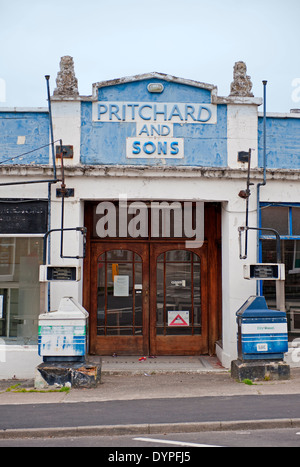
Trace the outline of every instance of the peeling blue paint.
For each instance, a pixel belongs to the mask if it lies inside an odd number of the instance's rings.
[[[27,155],[21,158],[15,158],[15,157],[27,152],[32,151],[38,148],[49,144],[49,116],[48,112],[0,112],[0,164],[4,161],[5,165],[24,164],[44,165],[49,163],[49,147],[44,148]],[[6,160],[14,158],[14,160]]]
[[[267,168],[274,169],[300,169],[300,119],[296,118],[283,118],[267,117],[266,124],[266,139],[267,145],[266,149],[267,159]],[[259,167],[263,167],[263,118],[259,117],[258,122],[258,161]]]
[[[160,165],[185,166],[227,167],[227,105],[217,105],[217,123],[213,124],[197,123],[173,123],[173,137],[184,139],[184,159],[170,158],[166,159],[154,158],[126,158],[126,137],[137,137],[136,130],[136,123],[126,122],[107,122],[93,121],[92,108],[92,102],[82,102],[81,107],[81,163],[88,165]],[[102,87],[98,91],[98,98],[103,102],[117,102],[180,103],[211,104],[211,94],[209,90],[179,83],[170,82],[159,79],[147,79],[139,81]],[[161,83],[165,87],[162,94],[153,94],[146,91],[149,83]]]
[[[167,81],[159,79],[147,79],[144,80],[104,87],[98,89],[98,100],[105,101],[115,101],[119,100],[128,101],[140,101],[163,102],[181,102],[186,103],[190,102],[211,103],[211,93],[209,90],[182,84]],[[163,93],[159,94],[152,94],[147,91],[147,86],[151,83],[161,83],[164,87]]]

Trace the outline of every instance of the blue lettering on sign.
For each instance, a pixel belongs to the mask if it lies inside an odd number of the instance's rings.
[[[144,125],[139,133],[139,135],[141,135],[145,133],[148,137],[149,136],[149,132],[148,127],[147,125]]]
[[[119,110],[119,106],[115,104],[109,106],[109,119],[112,120],[112,116],[114,115],[116,116],[118,120],[122,120],[121,119],[118,114]]]
[[[144,105],[139,108],[139,116],[144,120],[150,120],[151,118],[151,116],[146,117],[142,112],[145,108],[148,108],[152,109],[152,106],[150,105]]]
[[[101,120],[101,115],[102,115],[106,113],[107,113],[108,109],[109,108],[105,105],[101,104],[99,104],[98,109],[98,120]],[[102,110],[103,108],[103,112]]]
[[[132,142],[128,141],[129,145],[128,147],[129,153],[133,156],[138,156],[142,158],[153,157],[167,157],[176,156],[182,158],[183,145],[180,150],[179,140],[174,141],[174,140],[168,138],[165,140],[152,140],[144,138],[140,140],[133,140]]]
[[[194,117],[195,107],[192,105],[186,105],[185,108],[185,119],[187,122],[189,115],[195,122],[196,118]]]
[[[143,148],[144,152],[148,155],[149,155],[153,154],[156,150],[156,144],[151,141],[147,141],[149,142],[144,143]],[[148,149],[149,145],[152,148]]]
[[[178,154],[179,150],[178,146],[178,142],[172,142],[171,145],[171,154],[174,155]]]
[[[140,154],[141,150],[140,145],[140,141],[135,141],[133,144],[133,149],[132,153],[136,155]]]
[[[209,124],[213,125],[217,123],[217,115],[218,108],[216,104],[193,102],[189,103],[181,102],[149,102],[151,101],[138,102],[100,101],[93,103],[93,121],[105,123],[136,123],[135,132],[134,127],[130,126],[126,127],[121,125],[119,129],[121,134],[126,134],[126,158],[135,158],[139,159],[148,158],[164,158],[183,159],[185,156],[185,150],[184,135],[186,134],[185,125],[193,127],[194,124]],[[192,137],[187,140],[186,148],[192,146],[192,151],[197,151],[194,140],[197,139]],[[103,128],[103,132],[107,132],[114,131],[113,128]],[[190,128],[188,133],[195,134],[194,129]],[[116,134],[116,140],[119,141],[119,137]]]
[[[164,125],[150,125],[150,128],[149,126],[145,124],[141,129],[138,134],[139,136],[144,134],[147,136],[152,136],[152,137],[156,135],[159,136],[167,136],[170,134],[171,130],[170,126]]]
[[[153,125],[152,124],[150,128],[151,130],[151,136],[154,136],[154,133],[156,133],[156,135],[160,136],[161,134],[161,129],[159,124],[157,127]]]
[[[206,122],[210,120],[212,115],[212,114],[210,109],[206,107],[200,106],[199,109],[197,121],[202,122]],[[201,118],[201,117],[203,110],[207,112],[208,114],[206,118]]]
[[[171,122],[200,123],[216,123],[216,116],[213,120],[212,106],[197,104],[170,104],[134,103],[105,103],[107,104],[98,103],[97,114],[97,120],[104,122],[127,122],[134,121]]]
[[[169,121],[173,119],[171,118],[178,117],[179,117],[182,122],[183,120],[183,118],[178,107],[178,105],[174,105],[171,111],[168,119]]]
[[[160,156],[163,152],[164,155],[167,155],[167,142],[158,142],[158,144],[157,151]]]
[[[157,115],[164,115],[164,119],[166,122],[167,118],[167,105],[164,105],[164,110],[162,111],[158,111],[157,109],[157,105],[154,105],[154,118],[155,122],[157,119]]]
[[[166,125],[162,125],[161,127],[161,131],[160,135],[163,136],[168,136],[170,134],[171,130],[171,128],[170,127]],[[166,133],[165,131],[166,129]]]
[[[131,118],[134,122],[135,118],[135,108],[140,106],[138,105],[140,104],[128,104],[128,107],[131,107],[132,111],[131,116]]]

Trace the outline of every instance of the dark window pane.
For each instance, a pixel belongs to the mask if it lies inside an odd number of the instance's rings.
[[[289,207],[277,207],[271,206],[273,207],[263,207],[261,211],[261,223],[263,228],[271,228],[276,230],[281,235],[289,235]],[[272,232],[264,232],[263,230],[262,235],[272,235]]]
[[[292,234],[295,235],[299,235],[300,237],[300,207],[298,208],[292,208]]]

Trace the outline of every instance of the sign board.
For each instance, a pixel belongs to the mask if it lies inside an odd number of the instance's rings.
[[[260,263],[258,264],[254,264],[244,265],[244,278],[250,280],[250,279],[259,280],[285,280],[285,264],[276,264],[268,263],[264,264]]]
[[[0,230],[1,234],[43,234],[47,232],[48,212],[48,202],[41,200],[35,201],[16,199],[14,200],[3,200],[0,205]]]
[[[40,268],[40,282],[57,281],[77,281],[77,282],[81,280],[81,268],[77,266],[55,266],[53,265],[49,266],[41,265]]]
[[[188,327],[189,325],[189,311],[168,311],[168,326],[171,327]]]
[[[192,124],[208,124],[212,125],[217,123],[217,105],[205,103],[158,102],[131,102],[109,101],[93,102],[93,122],[116,124],[130,123],[135,125],[135,136],[127,136],[126,141],[126,158],[133,159],[143,158],[184,159],[184,137],[176,137],[175,125]]]

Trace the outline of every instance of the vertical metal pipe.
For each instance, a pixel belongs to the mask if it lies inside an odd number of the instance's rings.
[[[45,76],[47,85],[48,109],[49,109],[50,131],[51,138],[52,152],[53,167],[54,173],[54,179],[56,179],[56,162],[55,158],[54,141],[53,130],[52,111],[51,106],[50,91],[50,87],[49,82],[50,76],[48,75]]]
[[[48,186],[48,231],[51,230],[51,183],[49,183]],[[47,302],[48,306],[47,307],[47,311],[50,312],[51,308],[51,286],[49,281],[47,284]],[[49,234],[48,241],[48,247],[46,243],[44,241],[44,249],[48,248],[48,256],[47,259],[48,264],[51,264],[51,241],[50,236]],[[46,254],[46,250],[44,253],[44,258]]]
[[[248,229],[247,229],[249,225],[249,198],[251,194],[250,189],[250,184],[251,186],[250,180],[251,160],[251,156],[252,152],[251,148],[249,148],[248,159],[248,170],[247,181],[247,185],[246,196],[247,194],[246,203],[246,222],[245,241],[245,255],[247,258],[248,252]]]
[[[266,91],[267,81],[263,81],[263,88],[264,86],[263,95],[264,95],[263,100],[263,182],[258,184],[257,187],[257,218],[259,224],[259,215],[260,211],[259,207],[260,199],[260,187],[266,185],[266,168],[267,164],[266,147]]]
[[[60,147],[61,167],[61,174],[62,178],[61,187],[62,202],[61,207],[61,242],[60,257],[63,258],[63,254],[64,234],[64,219],[65,201],[66,187],[65,183],[64,170],[63,150],[62,145],[62,140],[60,140]]]
[[[267,105],[266,93],[267,81],[265,80],[261,83],[263,83],[263,183],[258,183],[257,188],[257,227],[259,227],[260,221],[260,190],[261,186],[266,186],[266,168],[267,164],[266,145],[266,111]],[[260,244],[260,233],[258,230],[257,235],[257,262],[259,262],[260,250],[259,246]],[[257,295],[260,295],[261,293],[259,281],[257,283]]]
[[[55,180],[57,176],[56,173],[56,164],[54,146],[53,124],[52,117],[51,101],[50,94],[50,83],[49,85],[50,75],[45,76],[47,87],[47,94],[49,114],[50,133],[51,141],[52,152],[53,172],[53,176]],[[49,182],[48,187],[48,231],[51,230],[51,185]],[[48,308],[48,313],[51,308],[51,299],[50,282],[48,282],[47,298]],[[47,260],[49,265],[51,261],[51,240],[49,235],[48,240],[48,256]]]
[[[263,81],[264,91],[264,115],[263,120],[264,118],[264,126],[263,124],[264,130],[264,134],[263,139],[264,137],[263,146],[264,167],[264,184],[266,184],[266,167],[267,163],[266,156],[266,91],[267,81]]]

